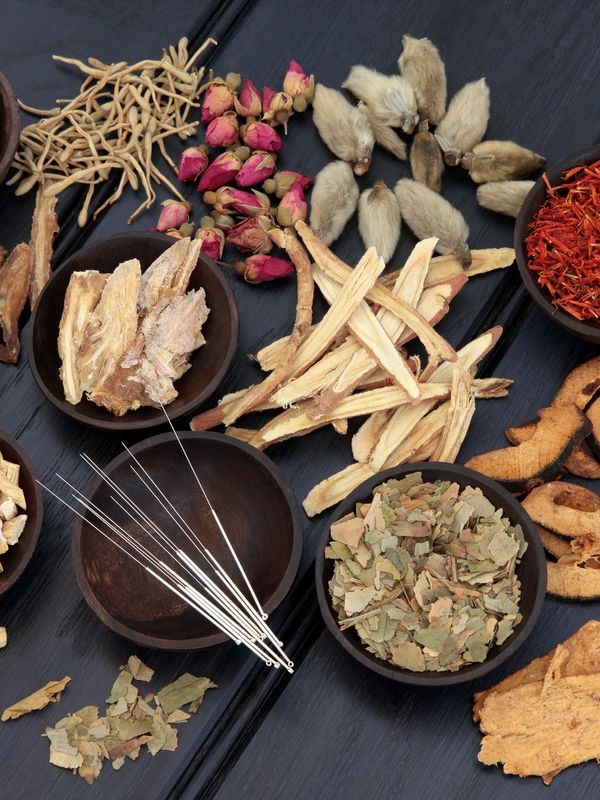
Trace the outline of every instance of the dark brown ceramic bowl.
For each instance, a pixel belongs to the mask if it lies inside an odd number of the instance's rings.
[[[546,188],[541,176],[535,183],[526,198],[517,217],[514,232],[514,247],[520,276],[529,294],[539,307],[559,326],[577,337],[595,344],[600,344],[600,324],[580,321],[554,306],[550,301],[550,294],[538,285],[535,273],[529,270],[525,244],[530,222],[535,214],[546,198]],[[544,170],[552,186],[559,183],[564,172],[574,166],[590,164],[600,159],[600,147],[597,146],[567,158]]]
[[[316,583],[319,606],[328,629],[347,652],[363,665],[383,676],[402,683],[429,686],[445,686],[475,680],[497,668],[522,645],[530,634],[540,614],[546,590],[546,569],[544,552],[533,523],[519,502],[501,485],[481,474],[459,465],[437,462],[422,462],[405,465],[379,473],[362,484],[338,506],[325,525],[319,543],[316,560]],[[376,486],[390,478],[399,478],[419,470],[427,481],[448,480],[457,482],[461,487],[470,486],[480,488],[484,494],[497,508],[501,507],[512,523],[521,525],[528,547],[518,568],[518,573],[522,586],[520,609],[523,619],[506,642],[493,648],[485,662],[461,667],[457,672],[415,672],[397,667],[370,654],[364,647],[354,629],[340,630],[336,615],[331,606],[328,584],[333,572],[332,563],[324,557],[324,550],[330,540],[330,528],[333,523],[354,509],[356,502],[369,502]]]
[[[186,432],[178,434],[225,529],[260,601],[267,613],[274,611],[288,593],[298,568],[302,546],[302,518],[293,492],[271,460],[251,446],[223,434]],[[115,632],[144,647],[166,650],[198,650],[225,642],[228,638],[92,528],[88,521],[76,517],[73,541],[73,556],[77,581],[88,604],[101,621]],[[132,447],[132,451],[192,528],[200,533],[203,542],[242,589],[242,580],[180,449],[172,433],[152,437]],[[131,458],[124,452],[105,468],[112,479],[203,567],[205,563],[173,525],[130,470]],[[99,481],[92,485],[86,496],[158,553],[158,549],[109,498],[111,490]]]
[[[166,249],[175,242],[172,238],[162,234],[139,232],[112,236],[81,249],[65,261],[51,276],[34,309],[28,343],[30,364],[37,383],[48,399],[66,414],[80,422],[106,430],[141,430],[161,425],[166,420],[161,409],[141,408],[119,417],[85,399],[75,406],[65,400],[59,373],[61,364],[57,347],[58,332],[67,287],[72,273],[79,270],[94,269],[104,272],[112,272],[124,259],[139,258],[143,272]],[[231,289],[217,264],[202,255],[191,277],[189,289],[204,288],[210,315],[202,331],[207,343],[191,355],[191,367],[175,384],[179,395],[166,409],[172,421],[194,411],[215,392],[229,368],[237,347],[239,324],[237,307]]]
[[[0,72],[0,184],[5,179],[17,148],[21,127],[19,108],[12,88],[4,73]]]
[[[20,477],[19,484],[24,493],[27,506],[26,512],[28,516],[26,525],[17,543],[9,548],[7,552],[0,557],[3,570],[0,574],[0,596],[9,590],[16,582],[24,571],[32,556],[37,543],[42,524],[43,510],[41,491],[35,480],[32,466],[28,458],[18,443],[5,432],[0,431],[0,451],[5,459],[20,465]]]

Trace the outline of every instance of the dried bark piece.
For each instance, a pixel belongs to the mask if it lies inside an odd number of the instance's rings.
[[[442,338],[420,314],[407,304],[399,300],[386,288],[377,283],[366,293],[366,298],[392,312],[408,326],[422,342],[430,357],[437,363],[442,360],[455,360],[456,354],[452,347]],[[314,234],[308,225],[299,221],[295,226],[311,254],[323,271],[339,283],[346,283],[352,273],[352,269],[332,253]]]
[[[515,251],[511,248],[489,248],[477,250],[471,250],[472,262],[466,270],[457,257],[451,254],[434,256],[431,261],[425,284],[425,289],[449,281],[459,277],[471,277],[511,266],[515,260]],[[379,284],[391,289],[401,270],[396,270],[385,275],[380,279]]]
[[[540,419],[536,431],[530,440],[517,446],[496,450],[473,457],[465,465],[479,471],[497,480],[513,490],[527,489],[557,476],[566,460],[575,448],[590,432],[590,424],[575,407],[551,407],[539,411]]]
[[[565,537],[576,537],[584,533],[589,533],[600,536],[600,497],[593,492],[580,486],[561,481],[554,481],[533,489],[523,501],[522,505],[536,524]]]
[[[533,186],[535,181],[525,180],[521,181],[512,180],[494,181],[483,184],[476,189],[477,203],[484,208],[516,218],[526,197]]]
[[[455,367],[453,376],[449,408],[444,428],[436,448],[432,456],[433,461],[449,462],[453,463],[457,457],[461,446],[467,434],[475,409],[475,400],[472,385],[473,379],[469,370],[462,367]]]
[[[574,563],[556,563],[548,561],[547,566],[547,594],[565,599],[580,600],[595,600],[600,598],[600,569],[586,568]]]
[[[368,462],[372,452],[385,428],[386,428],[393,412],[389,410],[372,413],[352,437],[352,454],[355,461],[363,463]]]
[[[569,540],[555,534],[540,525],[536,525],[538,535],[545,550],[557,560],[564,556],[573,554]]]
[[[73,404],[79,403],[83,395],[83,391],[77,366],[77,358],[82,344],[85,331],[91,315],[98,304],[109,274],[91,270],[83,272],[73,272],[66,291],[63,311],[59,327],[58,350],[61,361],[60,375],[66,400]]]
[[[18,718],[32,711],[39,710],[45,707],[51,702],[58,702],[65,687],[72,679],[67,676],[60,680],[51,681],[46,684],[37,691],[5,709],[0,718],[3,722]]]
[[[32,309],[51,274],[51,262],[53,250],[53,239],[59,228],[55,209],[57,201],[57,196],[50,196],[46,193],[44,183],[40,183],[37,191],[34,212],[32,222],[31,239],[29,244],[33,254],[33,266],[30,279],[29,296]]]
[[[140,281],[138,304],[140,312],[148,312],[158,304],[160,300],[184,294],[188,286],[191,275],[197,264],[201,252],[202,242],[196,239],[192,240],[187,237],[178,240],[158,257],[143,274]]]
[[[135,338],[138,326],[137,304],[141,277],[141,267],[137,258],[121,263],[107,279],[101,298],[90,316],[76,361],[76,369],[80,378],[81,388],[85,391],[91,391],[112,372]]]
[[[565,462],[565,469],[573,475],[589,479],[600,479],[600,464],[594,456],[592,451],[586,441],[583,441],[572,453]]]
[[[0,327],[2,334],[3,342],[0,346],[0,361],[13,364],[17,363],[20,351],[18,322],[28,296],[30,279],[33,263],[33,254],[31,248],[26,244],[18,244],[0,266]]]

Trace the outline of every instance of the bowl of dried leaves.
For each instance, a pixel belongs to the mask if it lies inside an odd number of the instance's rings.
[[[597,218],[600,205],[600,147],[594,147],[563,160],[548,168],[535,183],[524,201],[515,223],[514,248],[521,278],[529,294],[539,307],[558,325],[577,337],[596,344],[600,344],[600,257],[597,246],[598,237]]]
[[[17,148],[21,128],[18,104],[12,88],[5,75],[0,71],[0,183],[5,179]]]
[[[72,255],[51,275],[34,309],[29,340],[29,362],[38,385],[51,402],[75,420],[104,430],[147,429],[164,423],[163,406],[172,420],[193,412],[217,389],[229,368],[237,347],[239,322],[237,307],[229,284],[217,264],[200,251],[201,241],[139,232],[113,236],[86,247]]]
[[[325,623],[338,642],[361,664],[393,680],[419,685],[442,686],[474,680],[498,667],[529,637],[541,610],[546,589],[546,569],[542,546],[528,514],[507,490],[479,473],[454,464],[421,462],[381,472],[362,484],[340,504],[324,528],[316,558],[316,583],[319,604]]]
[[[40,488],[34,477],[33,468],[26,454],[17,442],[5,432],[0,431],[0,596],[9,590],[23,573],[33,554],[42,524],[42,500]]]

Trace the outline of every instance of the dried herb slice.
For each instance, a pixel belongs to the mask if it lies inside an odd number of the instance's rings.
[[[515,491],[529,488],[557,476],[566,460],[578,444],[589,434],[591,426],[582,413],[574,407],[552,407],[540,410],[540,420],[531,439],[515,447],[504,448],[479,455],[469,460],[466,465],[495,479]]]
[[[581,600],[594,600],[600,598],[600,569],[595,569],[583,567],[575,563],[547,562],[547,569],[548,578],[547,589],[548,594],[566,599]]]
[[[585,413],[591,425],[591,434],[589,440],[592,451],[597,458],[600,458],[600,399],[596,399],[589,407]]]
[[[565,468],[573,475],[593,480],[600,479],[600,463],[595,457],[587,441],[583,441],[578,447],[576,447],[564,464]]]
[[[577,485],[560,481],[554,481],[538,487],[531,491],[527,497],[522,501],[522,505],[536,524],[562,536],[572,538],[587,532],[600,536],[600,497],[593,492]]]
[[[537,532],[544,548],[550,555],[557,559],[572,553],[572,549],[568,540],[554,533],[537,524]]]

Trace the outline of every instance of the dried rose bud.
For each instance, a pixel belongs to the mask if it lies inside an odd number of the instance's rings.
[[[191,203],[170,199],[162,202],[162,209],[158,221],[155,228],[162,233],[174,228],[176,229],[188,221],[191,208]]]
[[[244,274],[245,281],[255,283],[272,280],[293,274],[294,268],[290,262],[269,255],[261,254],[257,254],[247,258]]]
[[[286,92],[277,92],[273,97],[270,104],[269,109],[264,112],[263,116],[263,120],[274,126],[278,124],[282,124],[287,134],[287,121],[293,113],[293,99]]]
[[[220,78],[216,78],[210,82],[205,92],[201,112],[201,118],[202,122],[207,123],[219,116],[234,108],[234,102],[235,94],[231,87]]]
[[[272,152],[279,152],[282,147],[281,139],[278,133],[268,125],[262,122],[251,122],[245,126],[242,136],[244,143],[249,146],[252,150],[264,150]]]
[[[239,187],[249,187],[257,185],[270,177],[275,171],[276,165],[275,160],[272,154],[265,152],[258,151],[250,156],[236,176],[236,182]]]
[[[206,131],[205,140],[206,144],[216,147],[225,147],[234,144],[238,139],[239,124],[236,116],[234,112],[227,112],[227,113],[212,120],[209,124]]]
[[[276,93],[272,88],[265,86],[262,92],[262,105],[263,113],[265,116],[270,109],[272,100]]]
[[[198,192],[217,189],[232,180],[242,167],[242,163],[233,152],[226,151],[215,158],[202,175],[198,183],[196,188]]]
[[[195,181],[206,168],[209,162],[208,157],[199,147],[188,147],[182,153],[179,162],[177,176],[178,180],[183,181]]]
[[[301,96],[307,104],[312,102],[314,95],[314,76],[306,74],[301,66],[296,61],[292,60],[289,64],[288,69],[283,82],[283,90],[294,99]]]
[[[277,188],[277,182],[272,178],[268,178],[262,185],[262,190],[268,194],[274,194]]]
[[[305,221],[307,214],[307,205],[302,187],[298,181],[290,187],[282,199],[277,210],[277,221],[284,227],[292,226],[299,221]]]
[[[200,228],[196,233],[195,238],[202,241],[201,251],[211,258],[217,261],[222,257],[225,241],[225,234],[219,229],[215,227],[211,228]]]
[[[272,226],[272,222],[269,217],[262,215],[248,218],[238,223],[229,230],[226,238],[229,243],[233,244],[240,252],[265,253],[271,250],[273,245],[268,233],[269,230]]]
[[[225,77],[225,83],[230,86],[234,91],[240,86],[241,82],[241,78],[240,74],[232,72],[228,72]]]
[[[208,204],[213,205],[215,211],[221,213],[237,213],[244,216],[254,216],[268,212],[270,208],[270,202],[268,198],[265,194],[253,190],[249,192],[244,191],[227,186],[223,186],[213,193],[209,193],[205,194],[204,199]]]
[[[261,97],[256,87],[251,80],[245,79],[239,92],[234,101],[235,109],[240,116],[247,117],[259,117],[262,109]]]
[[[229,215],[214,210],[211,212],[211,216],[214,221],[215,226],[219,229],[226,232],[232,228],[235,224],[234,219]]]
[[[309,177],[294,171],[284,170],[274,174],[273,178],[276,184],[275,193],[278,198],[282,198],[286,193],[294,184],[299,183],[302,189],[305,191],[312,185],[312,179]]]

